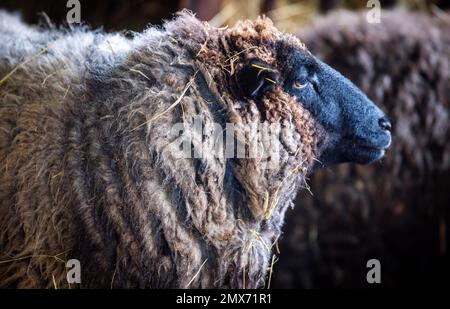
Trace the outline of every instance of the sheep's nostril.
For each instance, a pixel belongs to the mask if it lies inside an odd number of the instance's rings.
[[[391,126],[392,128],[390,121],[385,117],[383,117],[379,119],[379,126],[384,130],[391,131]]]

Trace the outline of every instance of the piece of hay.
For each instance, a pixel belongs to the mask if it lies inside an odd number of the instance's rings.
[[[15,67],[7,74],[0,80],[0,86],[5,82],[19,69],[30,62],[34,61],[34,60],[47,51],[51,47],[49,46],[42,49],[36,54],[26,59]]]
[[[196,75],[198,71],[197,70],[186,85],[181,94],[174,103],[171,104],[167,109],[141,124],[131,130],[131,132],[135,131],[143,126],[148,124],[158,119],[162,116],[169,112],[179,104],[185,95],[188,90],[191,86],[195,80]]]
[[[205,260],[201,265],[196,273],[189,282],[186,286],[187,289],[190,285],[195,279],[199,274],[201,271],[203,267],[206,263],[208,259],[205,259]]]

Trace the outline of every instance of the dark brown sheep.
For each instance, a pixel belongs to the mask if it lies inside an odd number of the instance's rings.
[[[387,111],[393,122],[393,149],[382,162],[363,169],[357,166],[343,165],[331,170],[324,170],[314,175],[310,182],[313,195],[303,194],[298,197],[296,210],[288,218],[284,236],[280,245],[282,254],[280,263],[275,270],[277,287],[360,287],[365,285],[366,260],[378,257],[382,266],[382,282],[387,286],[433,285],[438,283],[437,279],[448,280],[447,266],[448,250],[448,212],[450,176],[450,19],[445,15],[438,17],[399,10],[382,11],[380,24],[367,24],[364,12],[358,13],[339,11],[317,21],[311,28],[303,29],[299,35],[314,53],[347,76]]]

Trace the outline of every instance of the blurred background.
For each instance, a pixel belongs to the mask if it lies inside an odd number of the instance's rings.
[[[200,19],[208,21],[215,26],[233,25],[237,20],[245,18],[255,18],[259,15],[264,14],[272,18],[278,28],[283,31],[292,32],[298,31],[299,27],[307,25],[320,15],[341,8],[353,10],[366,9],[368,1],[362,0],[254,0],[250,1],[234,0],[166,0],[162,1],[150,0],[130,0],[124,1],[114,0],[94,1],[80,0],[82,21],[90,25],[94,28],[102,27],[106,30],[111,31],[130,30],[141,31],[149,24],[161,24],[163,20],[171,17],[173,13],[180,9],[187,8],[195,12]],[[68,0],[0,0],[0,7],[9,10],[20,11],[25,20],[31,23],[36,23],[41,18],[39,13],[43,12],[56,24],[64,23],[68,9],[66,5]],[[440,12],[450,7],[450,1],[446,0],[380,0],[382,8],[391,8],[398,5],[411,9],[432,12]]]
[[[256,17],[263,14],[269,16],[280,30],[298,35],[314,53],[353,81],[393,119],[393,145],[385,159],[370,166],[341,165],[318,172],[309,178],[310,191],[299,192],[294,209],[288,212],[286,225],[279,240],[279,259],[274,268],[271,286],[277,288],[361,288],[370,287],[366,280],[366,262],[373,257],[381,262],[381,286],[390,287],[445,286],[450,279],[448,237],[448,213],[450,190],[450,0],[382,0],[381,24],[369,24],[366,18],[368,1],[346,0],[260,0],[250,1],[228,0],[164,0],[94,1],[80,0],[82,22],[109,31],[133,30],[141,31],[150,24],[160,24],[178,10],[187,8],[195,12],[200,19],[209,21],[214,26],[232,25],[239,19]],[[38,23],[43,21],[57,25],[64,24],[68,10],[66,0],[0,0],[0,9],[19,11],[28,23]]]

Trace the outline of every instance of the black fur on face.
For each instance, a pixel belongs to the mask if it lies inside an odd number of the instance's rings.
[[[361,91],[349,80],[305,50],[301,50],[280,44],[278,48],[278,62],[283,64],[282,72],[276,72],[277,82],[281,84],[285,91],[298,99],[298,102],[308,109],[314,118],[325,130],[325,138],[319,145],[319,154],[315,169],[343,162],[351,162],[366,164],[382,158],[391,142],[391,125],[385,114]],[[249,88],[248,94],[253,94],[252,89],[266,90],[271,85],[264,82],[264,76],[254,82],[255,86]]]
[[[286,92],[298,98],[298,102],[311,112],[316,121],[320,123],[326,131],[325,138],[319,150],[320,155],[315,168],[318,168],[342,162],[352,162],[366,164],[382,158],[391,142],[391,124],[386,116],[367,96],[345,77],[306,51],[301,51],[280,46],[279,51],[279,63],[284,63],[283,86]]]

